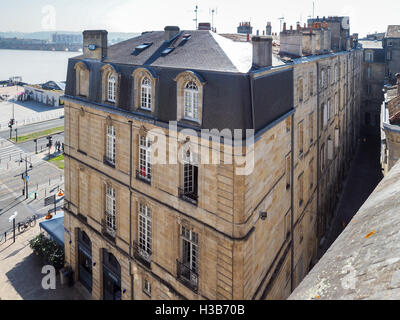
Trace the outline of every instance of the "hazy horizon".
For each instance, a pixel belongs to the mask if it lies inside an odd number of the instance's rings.
[[[214,18],[214,24],[218,33],[231,32],[236,32],[236,28],[241,21],[251,21],[253,32],[265,30],[266,22],[271,20],[273,32],[279,32],[280,22],[278,18],[284,17],[288,26],[295,25],[297,21],[305,23],[307,19],[313,15],[313,1],[315,5],[314,16],[325,16],[344,15],[350,17],[351,32],[364,36],[369,33],[386,31],[388,24],[400,24],[398,16],[400,9],[400,1],[386,0],[379,1],[379,5],[370,5],[373,1],[362,1],[358,0],[350,2],[346,0],[326,1],[299,0],[282,2],[274,1],[249,0],[245,4],[226,0],[213,1],[209,0],[172,0],[166,1],[156,0],[144,2],[136,0],[37,0],[33,1],[21,0],[17,2],[3,2],[0,14],[0,32],[18,32],[27,33],[47,31],[81,32],[87,29],[105,29],[110,32],[137,33],[154,30],[161,30],[167,25],[177,25],[182,29],[191,30],[195,28],[194,13],[195,5],[199,5],[198,22],[211,22],[211,8],[217,9]]]

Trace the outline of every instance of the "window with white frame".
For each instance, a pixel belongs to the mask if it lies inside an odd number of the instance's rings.
[[[339,106],[339,102],[338,93],[335,93],[334,100],[334,107],[335,109],[334,114],[336,115],[338,114]]]
[[[331,117],[331,105],[330,101],[331,103],[330,99],[328,99],[327,104],[327,120],[329,121]]]
[[[151,297],[151,285],[148,279],[144,279],[143,291],[149,296]]]
[[[371,79],[371,68],[370,65],[367,69],[367,79]]]
[[[148,136],[141,135],[140,137],[139,146],[139,169],[138,171],[139,177],[149,181],[151,180],[151,142]]]
[[[152,224],[151,209],[146,205],[141,203],[139,204],[138,231],[139,240],[138,238],[139,254],[145,258],[146,260],[150,260],[152,247],[151,242],[152,244]]]
[[[189,200],[193,201],[197,201],[198,193],[198,168],[195,159],[194,160],[195,155],[188,150],[182,160],[183,174],[183,191],[182,195]]]
[[[107,126],[107,130],[106,149],[106,159],[109,163],[114,164],[115,164],[116,152],[116,140],[115,127],[113,126]]]
[[[322,117],[322,127],[325,127],[327,125],[328,121],[328,115],[327,108],[325,104],[322,104],[322,113],[321,111]]]
[[[366,52],[365,55],[365,61],[368,62],[372,62],[373,60],[373,53],[371,52]]]
[[[339,68],[337,64],[335,65],[334,74],[334,81],[337,82],[339,81]]]
[[[199,91],[197,86],[195,82],[191,81],[185,85],[184,92],[184,118],[186,119],[198,121],[199,115],[198,113],[199,109],[198,102],[199,104],[198,98],[199,100]]]
[[[108,87],[107,94],[108,101],[113,102],[115,102],[116,90],[116,80],[114,75],[110,75],[108,79]]]
[[[110,186],[106,186],[106,225],[109,231],[115,231],[116,229],[116,196],[115,189]]]
[[[321,71],[320,86],[322,88],[324,88],[325,84],[325,70],[323,70]]]
[[[327,84],[330,84],[331,82],[331,70],[332,69],[328,68],[327,75]]]
[[[191,271],[197,273],[198,271],[198,234],[187,228],[183,226],[181,228],[181,233],[182,255],[182,264]],[[190,278],[187,279],[191,280]]]
[[[141,108],[147,110],[151,110],[152,102],[152,87],[150,79],[148,77],[144,77],[141,84]]]

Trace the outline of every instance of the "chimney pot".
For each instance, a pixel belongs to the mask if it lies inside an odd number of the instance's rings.
[[[270,36],[253,36],[252,38],[253,54],[253,66],[258,68],[262,68],[269,67],[272,65],[272,37]]]
[[[167,26],[164,28],[165,34],[164,32],[164,37],[165,41],[169,41],[176,35],[180,32],[180,28],[177,26]]]

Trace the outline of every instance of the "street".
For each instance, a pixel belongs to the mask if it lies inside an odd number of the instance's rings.
[[[323,249],[321,254],[325,252],[332,244],[364,203],[376,187],[383,177],[379,160],[380,150],[380,137],[366,136],[361,138],[360,145],[354,158],[337,207],[335,217],[331,228],[327,234]]]
[[[12,228],[12,223],[9,222],[9,217],[17,211],[16,223],[21,222],[34,215],[41,217],[46,215],[49,209],[55,208],[51,205],[44,208],[44,198],[58,193],[59,188],[64,188],[64,176],[63,171],[43,160],[47,157],[47,149],[45,148],[42,154],[35,155],[34,150],[35,147],[32,141],[20,145],[16,145],[0,137],[0,237]],[[28,192],[29,198],[25,200],[25,195],[23,195],[24,183],[22,176],[26,169],[25,161],[25,157],[27,158],[28,178]],[[63,202],[63,197],[57,197],[57,206],[59,210]],[[38,199],[33,199],[36,191]],[[60,139],[53,138],[55,141]],[[51,151],[54,152],[54,147]],[[29,167],[32,163],[32,168]],[[20,159],[23,159],[22,163]]]

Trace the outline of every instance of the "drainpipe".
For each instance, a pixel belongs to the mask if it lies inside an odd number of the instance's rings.
[[[132,254],[132,145],[133,141],[132,132],[132,120],[129,120],[130,132],[130,155],[129,159],[130,161],[129,182],[129,255],[131,258]],[[131,274],[131,298],[133,301],[133,275]],[[129,270],[130,274],[132,269],[131,262],[132,261],[129,261]]]
[[[317,96],[317,134],[316,138],[317,146],[317,162],[316,160],[317,166],[317,179],[316,183],[317,191],[317,233],[318,249],[319,249],[320,234],[321,232],[320,227],[321,229],[320,204],[320,176],[321,178],[320,169],[320,141],[319,137],[320,133],[320,106],[320,95],[319,91],[320,75],[320,66],[318,62],[317,63],[317,75],[316,80],[317,88],[316,92]],[[317,257],[318,255],[318,250],[317,251]]]
[[[294,290],[294,158],[295,154],[294,149],[294,114],[296,113],[292,113],[291,118],[291,174],[290,172],[291,178],[291,184],[290,182],[291,188],[291,292],[295,291]]]

